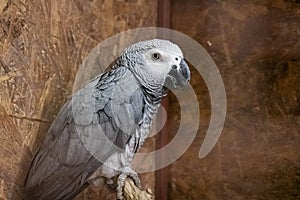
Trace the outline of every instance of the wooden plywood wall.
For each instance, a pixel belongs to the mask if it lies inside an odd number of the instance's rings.
[[[205,200],[224,199],[299,199],[300,162],[300,131],[300,100],[300,6],[299,1],[271,0],[256,1],[236,0],[220,1],[206,0],[202,1],[192,0],[183,1],[172,0],[172,28],[182,32],[197,40],[210,54],[216,63],[221,73],[227,93],[227,113],[225,125],[220,140],[211,153],[203,159],[198,159],[198,153],[208,126],[210,117],[210,103],[208,91],[202,78],[196,70],[192,70],[192,85],[196,92],[200,103],[201,113],[200,128],[196,139],[191,147],[179,161],[172,165],[169,195],[169,199],[201,199]],[[178,120],[178,107],[175,100],[170,98],[170,113]],[[176,133],[177,120],[172,120],[170,127],[172,127],[172,133]]]

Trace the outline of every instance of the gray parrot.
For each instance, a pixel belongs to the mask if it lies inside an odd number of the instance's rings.
[[[117,199],[123,199],[123,187],[126,177],[131,177],[137,186],[141,186],[137,173],[131,169],[131,163],[135,154],[142,146],[150,131],[151,122],[157,112],[163,97],[167,95],[167,90],[185,87],[190,79],[190,71],[180,48],[172,42],[166,40],[154,39],[155,40],[142,41],[127,47],[112,65],[111,69],[99,75],[93,79],[84,87],[76,92],[62,108],[49,129],[42,144],[33,159],[25,183],[25,200],[65,200],[73,198],[89,184],[97,173],[109,180],[117,175]]]

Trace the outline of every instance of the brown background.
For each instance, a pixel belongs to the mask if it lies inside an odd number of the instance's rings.
[[[0,156],[0,199],[21,199],[22,193],[22,187],[32,155],[36,150],[57,112],[71,93],[76,72],[85,57],[98,43],[115,34],[128,29],[143,26],[156,26],[157,12],[157,1],[139,0],[128,1],[112,0],[94,0],[89,1],[83,0],[9,0],[0,2],[0,124]],[[91,188],[82,194],[78,199],[114,199],[115,195],[105,188]],[[144,186],[153,188],[153,175],[147,174],[142,177]]]
[[[193,144],[183,156],[170,167],[168,191],[169,199],[300,199],[300,64],[300,3],[295,0],[264,0],[260,1],[232,0],[225,1],[209,0],[171,0],[171,21],[172,28],[188,35],[196,40],[206,48],[218,66],[223,78],[227,94],[228,111],[224,130],[217,145],[208,156],[200,160],[197,155],[209,123],[210,111],[210,100],[205,84],[197,71],[192,69],[192,83],[199,100],[201,115],[199,132]],[[67,97],[71,92],[76,72],[82,61],[93,47],[108,37],[127,29],[145,26],[155,26],[157,22],[157,2],[144,0],[70,0],[1,0],[0,5],[0,179],[0,199],[21,199],[23,182],[32,154],[36,150],[42,139],[44,134]],[[111,199],[114,195],[105,188],[91,187],[76,199]],[[170,127],[170,137],[176,132],[180,118],[176,98],[171,94],[169,111]],[[143,185],[153,189],[153,174],[143,174]]]
[[[192,78],[191,82],[198,96],[201,114],[200,128],[197,139],[183,157],[172,166],[169,195],[169,199],[300,199],[300,83],[300,4],[295,1],[272,0],[254,1],[241,0],[219,1],[207,0],[203,1],[191,0],[184,1],[172,0],[172,28],[189,35],[205,47],[216,63],[221,73],[227,93],[227,115],[224,129],[220,139],[213,151],[206,157],[200,160],[197,156],[209,123],[210,111],[210,103],[207,89],[197,71],[192,71]],[[173,99],[171,115],[178,119],[177,105]],[[178,120],[172,120],[172,127],[176,127]],[[208,40],[212,45],[208,47],[207,42]],[[175,132],[177,128],[173,128],[171,133]]]

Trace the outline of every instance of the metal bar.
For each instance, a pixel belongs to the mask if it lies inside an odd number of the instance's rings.
[[[167,200],[168,198],[168,174],[169,170],[167,166],[164,168],[156,171],[155,174],[155,199],[160,200]],[[170,28],[170,15],[171,17],[170,8],[171,0],[158,0],[158,27],[169,28]],[[158,134],[156,138],[156,149],[160,149],[161,148],[167,144],[169,140],[168,137],[168,120],[167,120],[163,128]],[[166,156],[163,152],[162,154],[157,156],[156,159],[156,164],[160,163],[164,161]],[[167,97],[162,100],[162,105],[165,109],[167,112],[169,103],[168,97]],[[162,123],[163,119],[159,116],[163,116],[162,115],[158,113],[158,119],[157,124]]]

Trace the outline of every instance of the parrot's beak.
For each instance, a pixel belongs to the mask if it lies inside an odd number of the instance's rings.
[[[190,71],[187,63],[183,58],[178,67],[177,65],[173,65],[169,73],[168,73],[164,83],[164,86],[170,89],[173,89],[182,88],[188,85],[188,84],[190,80]]]

